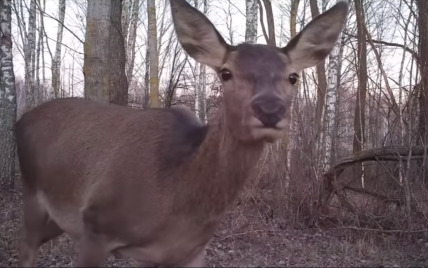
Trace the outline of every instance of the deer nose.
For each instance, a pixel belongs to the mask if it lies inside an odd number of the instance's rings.
[[[251,105],[255,116],[260,120],[265,127],[275,128],[277,124],[283,117],[286,111],[286,107],[284,102],[276,97],[260,97],[252,101]]]

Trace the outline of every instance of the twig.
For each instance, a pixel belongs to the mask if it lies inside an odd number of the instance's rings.
[[[345,226],[341,227],[337,227],[333,229],[350,229],[360,231],[369,231],[374,232],[391,233],[413,233],[428,232],[428,229],[416,230],[383,230],[379,229],[363,228],[356,227],[350,226]]]

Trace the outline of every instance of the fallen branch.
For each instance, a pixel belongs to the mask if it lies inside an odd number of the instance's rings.
[[[333,229],[350,229],[360,231],[380,232],[385,233],[413,233],[428,232],[428,229],[414,230],[388,230],[376,229],[366,228],[362,228],[351,226],[344,226],[340,227],[336,227]]]
[[[357,163],[369,161],[406,161],[423,158],[427,151],[428,147],[415,146],[411,147],[405,146],[389,146],[387,147],[376,148],[357,152],[350,156],[345,157],[341,159],[324,174],[323,188],[318,201],[317,207],[312,215],[310,219],[310,225],[314,224],[320,212],[329,202],[333,198],[334,194],[341,200],[343,199],[340,193],[350,183],[347,181],[339,181],[338,179],[345,168]],[[344,204],[348,207],[348,204]]]
[[[428,150],[428,147],[412,146],[414,147],[402,146],[389,146],[387,147],[376,148],[358,152],[351,156],[345,157],[340,160],[333,166],[323,175],[326,177],[330,177],[334,175],[338,176],[345,168],[359,162],[374,161],[407,161],[410,154],[410,160],[419,159],[424,157],[424,153]]]

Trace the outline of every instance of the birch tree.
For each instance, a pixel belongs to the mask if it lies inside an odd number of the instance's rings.
[[[197,91],[197,100],[196,104],[197,106],[198,116],[201,121],[201,122],[206,123],[207,118],[206,117],[206,65],[202,64],[199,64],[199,79]],[[208,2],[207,0],[203,0],[203,14],[207,15],[208,9]]]
[[[258,7],[257,0],[246,0],[246,25],[245,38],[245,42],[252,43],[256,43],[257,41],[257,29],[258,25],[257,21],[258,11]]]
[[[148,24],[148,41],[150,57],[150,71],[149,75],[150,93],[150,107],[155,108],[160,107],[159,92],[159,80],[158,76],[159,70],[158,66],[159,64],[157,46],[158,42],[157,40],[156,9],[155,0],[147,0]]]
[[[15,79],[13,66],[12,45],[13,45],[11,33],[11,0],[1,0],[0,3],[0,83],[0,177],[2,188],[13,188],[14,184],[15,170],[15,145],[14,126],[17,114],[17,106],[15,84]]]
[[[55,54],[53,58],[52,59],[52,82],[53,94],[52,94],[55,98],[59,98],[60,82],[60,78],[61,56],[61,52],[64,22],[66,5],[65,0],[59,0],[59,8],[58,29],[57,34]]]
[[[139,16],[139,0],[133,0],[132,3],[132,11],[130,21],[129,32],[128,37],[124,39],[127,40],[126,53],[126,75],[128,80],[128,84],[130,84],[132,80],[133,76],[133,72],[135,59],[135,49],[137,33],[137,29]]]
[[[128,97],[128,84],[125,72],[125,49],[122,31],[121,16],[122,8],[121,0],[100,0],[98,1],[88,1],[87,16],[86,41],[84,47],[84,63],[85,89],[85,98],[92,99],[108,103],[112,103],[122,105],[127,105]]]
[[[288,189],[291,178],[290,179],[291,164],[291,160],[293,148],[295,144],[290,137],[294,130],[294,109],[295,103],[297,98],[294,98],[293,102],[290,108],[291,111],[290,116],[290,124],[289,124],[287,133],[284,137],[283,143],[286,149],[286,163],[287,167],[286,178],[286,188]],[[290,40],[297,35],[297,11],[299,6],[300,0],[294,0],[291,2],[290,23]],[[300,87],[300,83],[298,81],[297,87]]]

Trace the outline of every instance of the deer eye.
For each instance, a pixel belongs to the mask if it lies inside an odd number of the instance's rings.
[[[230,71],[226,69],[222,69],[221,71],[220,69],[221,76],[223,81],[227,81],[231,79],[232,77],[232,75]]]
[[[289,76],[289,80],[292,85],[296,84],[296,81],[297,83],[299,77],[298,74],[294,73]]]

